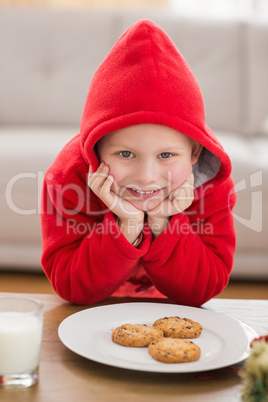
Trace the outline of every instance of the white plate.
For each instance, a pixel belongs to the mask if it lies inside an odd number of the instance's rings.
[[[86,309],[68,317],[60,324],[58,332],[60,338],[64,345],[72,351],[86,358],[108,365],[128,369],[152,372],[182,373],[203,371],[216,369],[237,363],[247,358],[249,354],[250,343],[253,338],[257,337],[257,333],[247,325],[228,316],[208,310],[171,304],[149,303],[136,302],[132,303],[115,304]],[[111,339],[111,331],[119,326],[127,323],[152,325],[155,320],[167,316],[177,316],[189,318],[202,324],[203,330],[199,338],[192,339],[201,349],[201,356],[198,361],[189,363],[169,364],[159,362],[153,359],[148,353],[148,348],[134,348],[126,347],[113,343]]]

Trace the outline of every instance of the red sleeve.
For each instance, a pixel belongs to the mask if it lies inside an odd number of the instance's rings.
[[[120,231],[112,213],[108,211],[102,211],[96,199],[84,183],[79,183],[77,176],[69,177],[70,183],[65,186],[54,183],[50,183],[45,179],[42,196],[42,201],[43,212],[41,216],[43,243],[43,249],[41,261],[42,267],[57,293],[66,300],[73,303],[87,305],[92,304],[111,295],[128,278],[141,256],[147,252],[150,245],[151,237],[148,233],[139,249],[134,247],[125,239]],[[78,205],[85,196],[84,187],[89,191],[88,199],[85,205]]]
[[[171,299],[178,303],[195,306],[201,305],[222,291],[227,284],[232,267],[236,241],[232,211],[236,198],[233,189],[233,182],[230,178],[228,181],[197,201],[184,213],[174,216],[166,230],[154,240],[148,252],[143,258],[144,266],[148,275],[158,290]]]

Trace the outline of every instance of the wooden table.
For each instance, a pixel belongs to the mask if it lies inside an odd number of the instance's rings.
[[[0,402],[19,402],[106,402],[115,401],[133,402],[142,401],[151,402],[188,401],[225,402],[240,401],[241,380],[236,372],[226,368],[209,372],[212,378],[206,379],[203,372],[201,376],[195,373],[187,374],[168,374],[141,372],[107,366],[81,357],[72,352],[63,345],[59,339],[57,334],[59,323],[68,316],[88,307],[76,306],[67,303],[56,295],[0,293],[0,295],[18,295],[22,297],[32,296],[38,299],[44,303],[44,325],[40,364],[40,379],[38,384],[30,388],[17,391],[6,390],[0,389]],[[254,328],[259,335],[268,334],[268,300],[238,300],[214,299],[202,306],[207,309],[223,313],[240,320]],[[101,305],[134,301],[134,299],[110,298],[96,305]],[[146,299],[138,299],[138,301],[169,302],[165,300]]]

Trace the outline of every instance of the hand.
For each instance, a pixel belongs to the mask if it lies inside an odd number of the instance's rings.
[[[144,212],[134,207],[131,203],[119,196],[114,191],[110,190],[113,183],[116,191],[118,187],[117,183],[114,180],[113,176],[109,174],[110,170],[109,166],[103,162],[102,162],[96,172],[92,173],[91,169],[89,170],[88,185],[91,189],[118,218],[118,224],[121,231],[130,243],[133,243],[139,235],[143,228],[144,224]]]
[[[163,201],[155,208],[147,212],[148,220],[148,224],[150,227],[154,237],[156,237],[163,232],[168,225],[170,217],[180,213],[187,209],[192,203],[194,198],[194,176],[192,172],[189,177],[185,180],[181,186],[171,192],[168,197]]]

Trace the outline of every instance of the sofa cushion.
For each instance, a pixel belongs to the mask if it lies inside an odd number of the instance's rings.
[[[216,132],[217,137],[220,141],[231,158],[233,168],[232,172],[232,176],[234,180],[237,197],[237,202],[234,210],[234,214],[237,236],[237,251],[245,251],[254,250],[256,253],[264,251],[268,253],[267,245],[268,231],[268,160],[267,156],[268,146],[268,137],[262,136],[249,137],[233,133],[220,132]]]
[[[109,12],[72,9],[59,9],[28,7],[21,8],[13,7],[9,8],[1,8],[0,19],[0,52],[1,56],[0,71],[0,83],[1,93],[5,95],[0,97],[0,124],[43,124],[56,125],[79,124],[82,113],[87,92],[92,75],[111,47],[116,39],[114,32],[114,20]]]
[[[74,128],[70,128],[14,127],[6,127],[2,126],[0,129],[0,192],[1,196],[0,201],[1,218],[0,235],[0,243],[25,243],[41,244],[40,212],[40,197],[44,175],[46,171],[58,153],[62,148],[77,132]]]
[[[256,19],[249,25],[247,33],[248,35],[248,48],[249,56],[248,69],[249,93],[247,94],[248,106],[247,114],[248,118],[247,123],[249,132],[260,133],[266,134],[268,137],[268,25],[267,21],[258,20]]]

